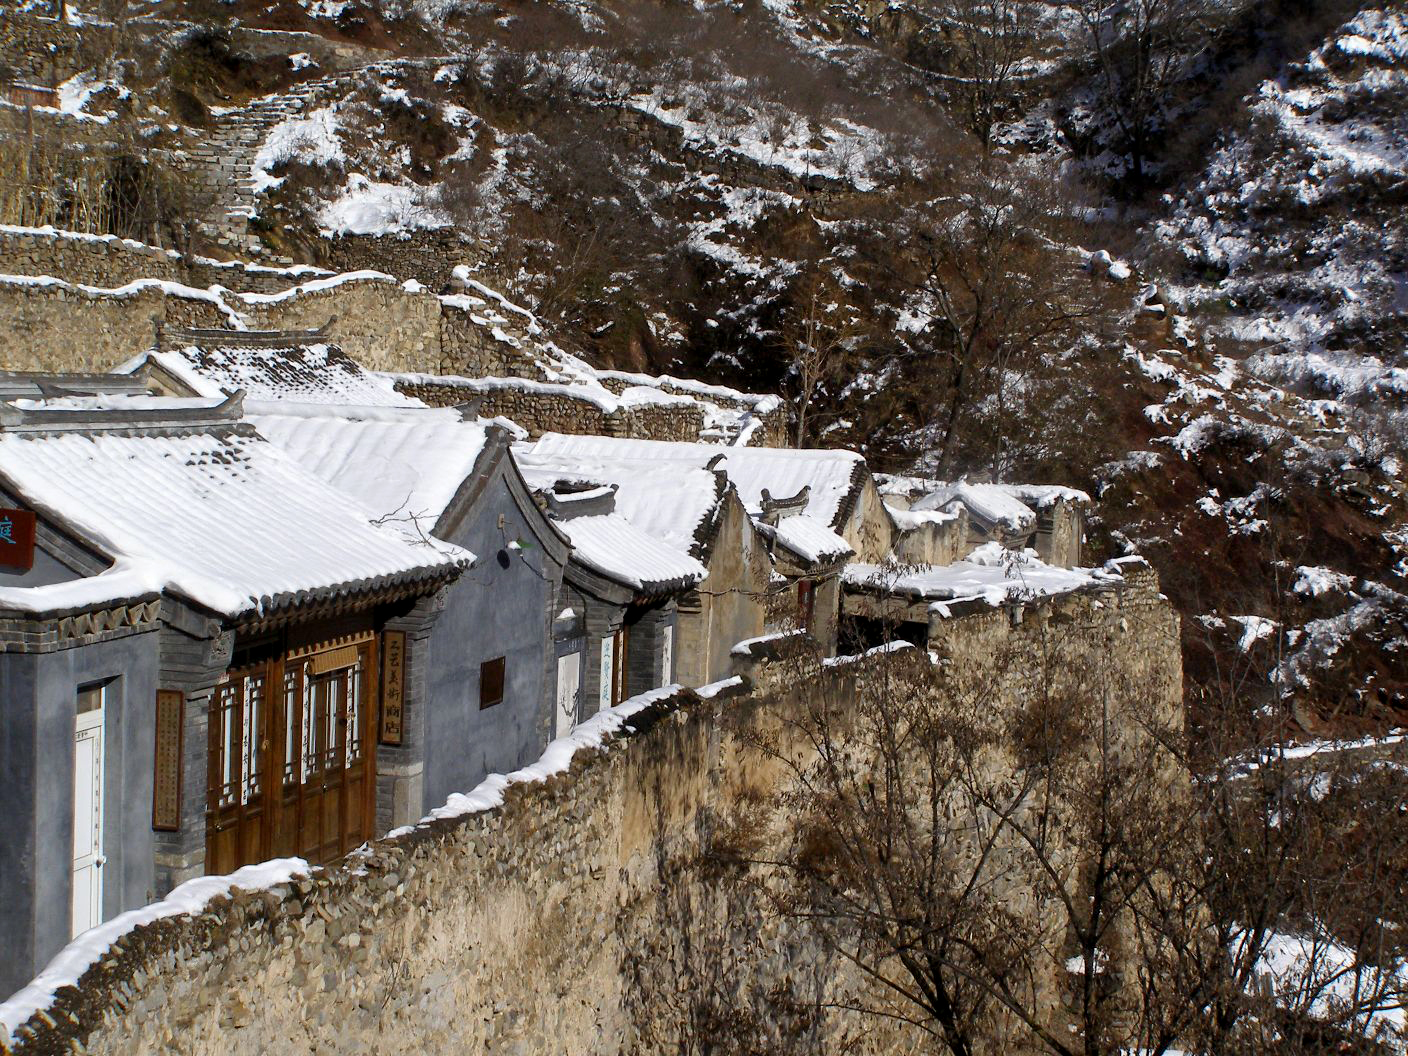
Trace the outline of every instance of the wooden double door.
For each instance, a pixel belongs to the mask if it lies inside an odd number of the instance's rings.
[[[297,856],[316,864],[332,861],[374,835],[378,704],[376,639],[370,633],[323,647],[309,647],[232,669],[216,688],[210,709],[206,855],[207,873],[222,873],[269,858]]]

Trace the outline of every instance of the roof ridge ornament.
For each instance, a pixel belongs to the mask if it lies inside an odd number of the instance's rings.
[[[800,514],[804,512],[808,503],[811,489],[810,484],[802,486],[796,494],[790,497],[774,498],[766,487],[761,490],[762,519],[764,524],[775,526],[780,519]]]

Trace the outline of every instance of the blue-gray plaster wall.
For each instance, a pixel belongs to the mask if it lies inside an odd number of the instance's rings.
[[[555,678],[551,607],[561,582],[562,568],[546,553],[537,536],[545,523],[535,509],[525,516],[511,490],[507,457],[503,459],[462,521],[445,538],[476,553],[477,563],[448,588],[445,608],[431,630],[426,708],[424,789],[426,809],[439,806],[450,793],[468,791],[489,773],[512,770],[537,758],[552,735],[551,710]],[[504,699],[498,706],[480,710],[480,663],[501,656],[506,658]]]
[[[71,581],[80,578],[78,574],[36,546],[34,554],[34,562],[32,568],[23,572],[0,567],[0,586],[9,587],[36,587]]]
[[[4,819],[0,855],[0,993],[9,994],[29,981],[70,939],[74,737],[78,688],[112,680],[104,713],[104,917],[146,904],[153,896],[153,833],[151,825],[155,695],[158,666],[158,634],[153,630],[46,653],[0,653],[0,705],[5,709],[0,731],[0,816]]]

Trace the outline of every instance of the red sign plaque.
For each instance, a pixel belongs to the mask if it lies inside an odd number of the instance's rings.
[[[28,571],[33,567],[35,542],[36,518],[32,511],[9,508],[0,508],[0,568],[16,571]]]

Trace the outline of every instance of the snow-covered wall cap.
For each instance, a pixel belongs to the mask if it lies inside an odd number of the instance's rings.
[[[955,510],[906,510],[886,503],[886,509],[897,527],[902,531],[908,532],[917,530],[927,526],[943,525],[961,520],[966,512],[966,507]]]
[[[775,525],[759,524],[759,531],[772,538],[773,542],[808,565],[824,565],[833,564],[854,554],[854,550],[847,541],[818,520],[805,514],[781,518]]]
[[[947,565],[888,566],[858,563],[846,566],[841,577],[848,588],[905,596],[922,601],[941,603],[979,600],[994,606],[1012,601],[1059,594],[1124,580],[1121,568],[1061,568],[1041,562],[1034,550],[1010,551],[993,541],[977,548],[963,560]],[[933,610],[944,617],[950,615],[949,609],[941,604]]]
[[[641,373],[613,370],[600,370],[597,375],[602,379],[620,381],[631,385],[656,388],[665,387],[677,388],[683,392],[706,399],[747,406],[757,414],[769,413],[782,405],[782,399],[777,395],[750,393],[720,385],[666,375],[655,376]]]
[[[149,562],[122,560],[98,575],[71,581],[32,587],[0,587],[0,612],[34,615],[58,616],[131,602],[154,599],[162,593],[165,581],[157,567]]]
[[[1061,502],[1077,505],[1090,505],[1092,501],[1091,496],[1085,491],[1060,485],[1014,484],[997,484],[992,486],[1001,489],[1028,507],[1039,510],[1047,509]]]

